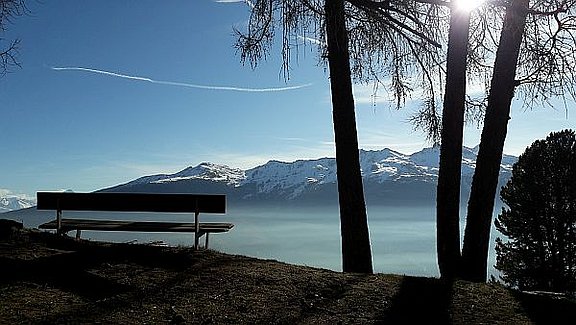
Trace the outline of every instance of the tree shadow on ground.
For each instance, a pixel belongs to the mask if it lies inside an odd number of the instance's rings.
[[[399,291],[392,299],[390,307],[386,313],[381,319],[383,324],[451,324],[451,319],[449,311],[452,299],[452,283],[438,279],[428,278],[419,278],[406,276],[402,281]]]
[[[515,292],[514,295],[516,299],[521,305],[527,315],[534,324],[574,324],[576,317],[576,301],[565,298],[556,298],[545,296],[520,292]]]
[[[86,256],[77,252],[70,252],[28,261],[10,261],[10,263],[5,263],[1,282],[31,281],[38,284],[58,287],[77,294],[86,298],[96,300],[115,295],[126,291],[127,287],[101,277],[88,271],[87,269]]]
[[[13,259],[0,257],[0,261],[3,266],[0,270],[0,282],[31,281],[35,283],[57,287],[77,294],[88,299],[97,300],[127,292],[133,290],[130,287],[102,277],[90,270],[102,263],[131,263],[151,267],[160,267],[168,269],[183,269],[188,267],[192,264],[190,254],[184,250],[180,252],[168,254],[164,247],[155,247],[139,245],[120,244],[106,245],[84,241],[80,242],[64,238],[44,242],[48,248],[59,250],[55,253],[29,259]]]

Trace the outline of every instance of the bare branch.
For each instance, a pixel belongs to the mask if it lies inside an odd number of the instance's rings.
[[[19,40],[14,40],[9,46],[9,47],[0,53],[0,76],[3,76],[10,71],[10,67],[21,67],[21,66],[17,59],[18,51]]]
[[[349,34],[351,65],[354,78],[359,82],[372,82],[386,86],[378,88],[389,92],[396,108],[400,108],[414,91],[418,90],[423,109],[410,120],[430,131],[429,138],[434,140],[439,128],[437,103],[441,94],[448,20],[452,1],[444,0],[346,0],[346,23]],[[569,95],[575,98],[576,62],[576,0],[532,0],[527,10],[529,15],[518,65],[518,82],[517,91],[527,106],[548,102],[552,97]],[[239,40],[236,45],[243,62],[249,62],[253,67],[269,55],[277,31],[282,40],[283,71],[289,74],[290,62],[299,51],[298,45],[304,36],[324,41],[323,0],[255,0],[255,8],[252,12],[247,30],[242,32],[236,31]],[[468,54],[468,80],[481,83],[488,87],[505,11],[509,5],[510,0],[487,0],[484,5],[472,12]],[[476,98],[468,98],[466,119],[477,123],[482,117],[485,107],[485,94]],[[319,60],[325,60],[326,47],[321,42],[317,42]],[[419,79],[421,84],[412,84]]]
[[[12,22],[14,18],[22,15],[28,12],[27,8],[23,0],[0,0],[0,32],[3,32],[7,30],[7,25]],[[20,67],[20,64],[17,59],[18,53],[18,46],[20,41],[16,39],[10,42],[8,46],[4,49],[0,50],[0,77],[4,76],[9,72],[12,67]],[[0,43],[4,40],[0,37]]]

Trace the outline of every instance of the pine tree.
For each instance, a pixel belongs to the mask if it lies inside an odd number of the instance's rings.
[[[534,142],[519,158],[518,162],[514,165],[511,179],[502,189],[500,196],[507,206],[497,218],[496,227],[508,240],[498,238],[496,243],[497,259],[496,268],[502,272],[501,278],[509,284],[524,290],[571,291],[576,290],[576,133],[570,129],[548,135],[547,139]]]

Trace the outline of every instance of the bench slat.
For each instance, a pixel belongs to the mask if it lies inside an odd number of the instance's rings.
[[[188,213],[192,212],[209,213],[226,213],[226,196],[218,194],[195,194],[173,193],[130,193],[108,192],[85,193],[63,192],[37,192],[37,210],[64,210],[87,211],[122,211],[145,212],[175,212]]]
[[[65,232],[73,230],[90,230],[113,231],[129,231],[152,232],[195,232],[195,223],[177,222],[136,221],[116,220],[75,219],[62,219],[62,228]],[[216,233],[227,232],[235,226],[230,223],[200,223],[200,232],[209,233]],[[41,229],[57,229],[57,219],[38,226]]]

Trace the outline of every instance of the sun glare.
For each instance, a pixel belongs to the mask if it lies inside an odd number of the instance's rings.
[[[477,8],[482,5],[485,1],[486,0],[455,0],[457,9],[467,11],[469,12]]]

